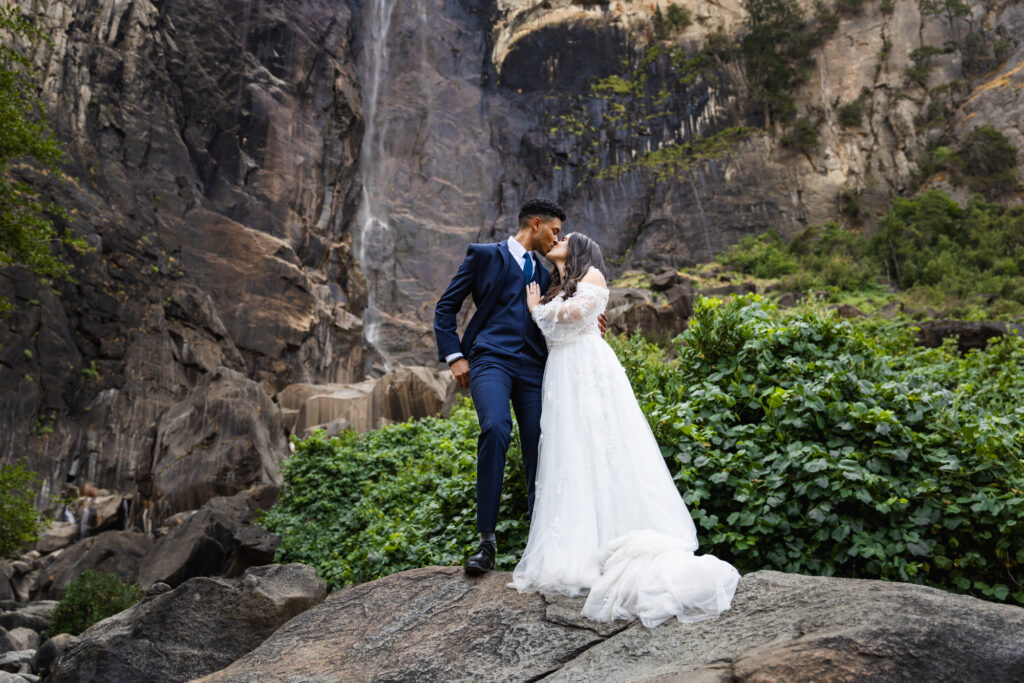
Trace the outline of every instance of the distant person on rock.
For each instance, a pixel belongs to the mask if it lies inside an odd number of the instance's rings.
[[[593,240],[575,232],[558,241],[545,255],[556,267],[546,288],[543,279],[526,284],[526,305],[547,343],[548,353],[542,383],[541,442],[536,478],[537,498],[526,548],[509,585],[523,592],[574,594],[588,593],[582,616],[602,622],[639,617],[646,626],[654,626],[674,616],[680,621],[694,621],[714,617],[730,607],[740,574],[729,564],[710,555],[696,556],[697,531],[617,356],[601,336],[598,320],[607,305],[609,293],[603,276],[601,250]]]
[[[465,572],[476,576],[494,568],[497,545],[495,533],[507,451],[511,440],[512,422],[509,407],[510,399],[518,422],[523,463],[527,481],[529,512],[533,510],[541,413],[541,387],[547,350],[542,334],[532,320],[527,307],[525,289],[530,282],[546,291],[550,276],[537,257],[546,254],[556,242],[567,214],[553,201],[532,198],[521,207],[517,235],[497,243],[469,245],[465,259],[435,307],[434,328],[440,360],[448,363],[459,386],[470,389],[480,423],[477,456],[477,528],[481,535],[478,550],[465,562]],[[466,297],[471,295],[477,309],[460,340],[457,333],[457,315]]]

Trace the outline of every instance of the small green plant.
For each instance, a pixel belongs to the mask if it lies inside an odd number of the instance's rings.
[[[87,570],[67,585],[61,599],[52,612],[48,634],[52,636],[61,633],[78,635],[94,624],[108,617],[130,608],[142,598],[143,594],[141,587],[135,584],[124,584],[118,575],[113,573],[100,574],[91,570]]]
[[[670,38],[673,31],[680,31],[692,24],[692,15],[689,9],[676,3],[670,3],[664,13],[660,7],[656,5],[652,20],[655,40],[666,40]]]
[[[838,119],[841,125],[852,128],[861,126],[862,121],[867,105],[865,96],[861,95],[857,99],[842,106],[838,111]]]
[[[964,139],[956,154],[955,165],[965,179],[969,187],[991,199],[1016,190],[1019,186],[1016,170],[1018,151],[1004,134],[990,125],[976,127]]]
[[[19,549],[38,539],[40,532],[50,523],[41,517],[34,506],[36,492],[40,479],[38,474],[27,469],[22,461],[0,466],[0,558],[8,557]]]
[[[817,128],[808,117],[799,117],[787,130],[780,139],[782,146],[795,152],[809,155],[816,151],[820,145],[820,140]]]
[[[839,212],[855,225],[859,225],[868,214],[868,210],[862,200],[860,191],[854,188],[847,187],[842,189],[839,196]]]
[[[91,360],[88,367],[83,367],[81,370],[81,374],[86,382],[93,382],[97,381],[99,374],[95,364],[95,360]]]

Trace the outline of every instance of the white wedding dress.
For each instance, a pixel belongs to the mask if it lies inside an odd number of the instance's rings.
[[[740,576],[733,566],[710,555],[694,556],[698,546],[695,526],[676,487],[620,362],[599,333],[597,318],[607,305],[608,289],[581,281],[573,297],[535,306],[532,315],[546,339],[549,352],[543,379],[541,428],[535,504],[527,546],[509,585],[521,591],[578,595],[589,589],[582,616],[601,622],[638,617],[650,628],[674,616],[681,621],[696,621],[717,616],[729,607]]]

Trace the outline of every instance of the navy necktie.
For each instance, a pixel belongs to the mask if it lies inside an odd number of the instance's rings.
[[[523,271],[527,282],[531,282],[533,275],[533,267],[532,258],[530,252],[526,252]]]

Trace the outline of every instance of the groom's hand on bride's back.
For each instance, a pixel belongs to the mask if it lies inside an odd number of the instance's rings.
[[[456,382],[461,388],[469,388],[469,362],[463,357],[452,362],[450,367]]]
[[[598,324],[601,336],[604,337],[607,329],[607,323],[608,323],[606,315],[603,313],[601,313],[598,318]]]

